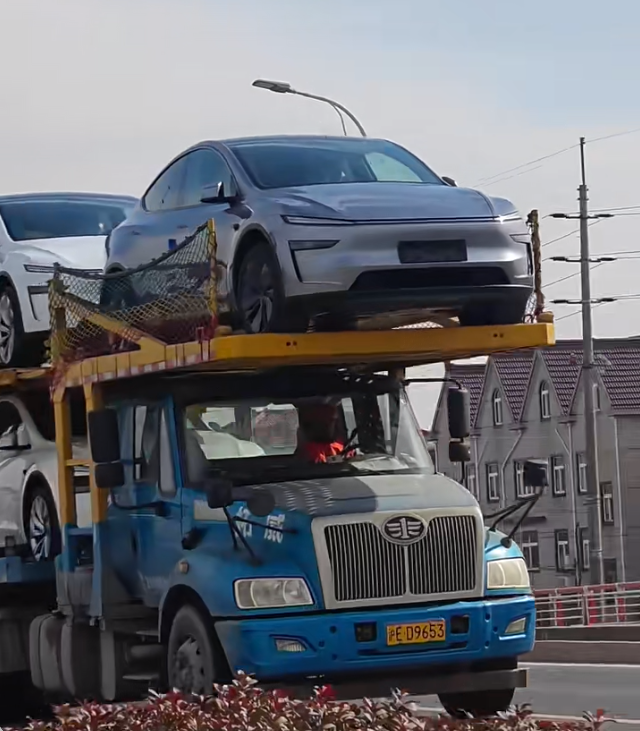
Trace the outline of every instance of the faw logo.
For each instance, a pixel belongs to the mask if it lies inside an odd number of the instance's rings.
[[[386,521],[382,526],[382,532],[386,539],[393,543],[404,545],[415,543],[422,539],[426,532],[426,524],[421,519],[411,516],[394,516]]]

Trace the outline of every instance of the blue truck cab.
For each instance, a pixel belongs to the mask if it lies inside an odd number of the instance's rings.
[[[150,684],[204,694],[241,671],[254,675],[262,685],[284,687],[298,692],[329,683],[340,697],[385,696],[397,687],[414,694],[437,694],[447,710],[487,714],[508,708],[516,688],[526,685],[526,670],[518,669],[518,658],[533,649],[536,614],[523,553],[507,535],[486,527],[477,501],[462,485],[436,473],[400,377],[360,369],[312,367],[249,373],[165,372],[103,385],[103,405],[89,413],[89,433],[96,485],[101,495],[108,495],[106,518],[88,531],[69,527],[57,569],[59,615],[39,618],[31,625],[32,677],[38,688],[112,700],[133,695]]]

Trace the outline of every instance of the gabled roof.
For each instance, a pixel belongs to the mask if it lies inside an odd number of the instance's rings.
[[[520,421],[527,393],[533,365],[534,351],[515,351],[511,353],[496,356],[492,358],[507,401],[510,407],[514,421]]]

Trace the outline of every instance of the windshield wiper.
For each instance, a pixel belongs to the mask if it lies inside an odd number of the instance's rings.
[[[512,505],[498,511],[490,515],[484,516],[486,520],[493,519],[493,521],[489,527],[490,532],[495,531],[499,523],[506,518],[523,509],[522,513],[507,535],[502,538],[500,542],[504,547],[509,548],[512,543],[514,535],[526,519],[533,508],[543,494],[543,490],[539,490],[536,494],[522,499]]]

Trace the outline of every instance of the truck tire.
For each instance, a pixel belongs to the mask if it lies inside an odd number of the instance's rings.
[[[214,639],[212,621],[210,617],[206,617],[193,605],[185,605],[176,613],[171,626],[167,646],[167,678],[169,687],[186,694],[211,695],[216,677],[216,647]]]
[[[446,712],[454,718],[463,719],[470,715],[476,718],[494,716],[501,712],[506,712],[512,703],[515,692],[514,688],[449,694],[440,694],[438,697]]]

